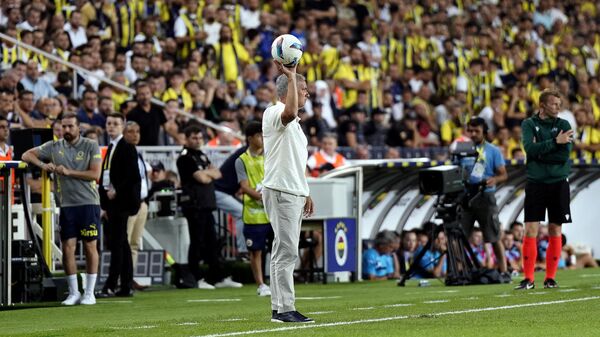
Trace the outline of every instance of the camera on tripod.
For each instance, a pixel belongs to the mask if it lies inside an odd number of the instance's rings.
[[[449,147],[453,165],[445,165],[424,169],[419,172],[419,189],[422,195],[438,195],[435,206],[436,218],[442,221],[442,226],[447,238],[447,251],[442,253],[448,255],[447,261],[448,265],[445,285],[459,285],[472,284],[476,273],[480,266],[470,247],[461,224],[461,219],[463,207],[476,197],[483,189],[484,184],[478,187],[479,192],[473,196],[466,183],[471,173],[462,168],[461,161],[465,158],[476,158],[478,153],[473,142],[469,141],[455,142]],[[431,249],[431,239],[428,243],[417,255],[408,271],[398,281],[398,286],[404,286],[406,281],[419,272],[421,260],[426,250]]]
[[[470,141],[454,142],[450,148],[450,154],[454,165],[445,165],[424,169],[419,172],[419,187],[421,194],[428,195],[444,195],[453,193],[457,193],[465,191],[465,181],[468,175],[460,165],[460,159],[468,157],[477,157],[478,155],[473,142]]]

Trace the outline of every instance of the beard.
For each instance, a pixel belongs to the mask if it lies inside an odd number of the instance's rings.
[[[63,137],[66,141],[70,142],[75,138],[74,135],[73,135],[69,133],[65,133],[64,132]]]

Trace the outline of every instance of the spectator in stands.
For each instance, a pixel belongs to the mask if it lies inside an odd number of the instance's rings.
[[[8,143],[9,129],[9,125],[8,121],[5,116],[0,115],[0,161],[7,161],[12,160],[12,152],[11,148]]]
[[[80,11],[74,10],[71,14],[68,24],[67,22],[64,27],[64,31],[69,34],[71,45],[75,48],[86,44],[88,40],[85,29],[81,24],[82,15]]]
[[[26,74],[20,82],[26,90],[33,92],[35,101],[37,101],[41,98],[50,97],[54,97],[58,95],[58,93],[51,84],[40,78],[39,79],[40,74],[38,68],[38,64],[35,60],[31,60],[27,62],[27,67]]]
[[[319,177],[321,167],[326,164],[331,164],[335,168],[347,165],[345,157],[336,151],[337,147],[337,138],[335,134],[331,133],[327,133],[323,138],[321,144],[321,148],[310,156],[307,163],[307,168],[308,174],[313,177]]]
[[[330,130],[327,123],[323,118],[322,113],[323,108],[321,102],[316,101],[312,103],[312,109],[313,115],[301,124],[302,126],[311,146],[318,146],[322,140],[324,135]],[[337,135],[336,138],[337,141]]]
[[[392,278],[394,274],[394,267],[393,260],[390,254],[392,254],[395,235],[392,231],[382,231],[377,234],[374,240],[374,247],[366,250],[363,254],[363,279],[368,280],[386,280]]]
[[[385,138],[389,128],[386,121],[387,117],[385,111],[378,108],[373,109],[371,119],[366,123],[364,131],[366,138],[368,144],[374,147],[381,147],[385,146]]]
[[[166,132],[174,138],[178,138],[177,125],[172,121],[167,121],[163,109],[151,102],[152,95],[149,85],[145,82],[139,82],[136,87],[136,99],[137,103],[136,107],[127,114],[127,119],[136,122],[140,126],[141,136],[139,145],[142,146],[155,145],[159,145],[159,133],[161,126],[163,127]]]
[[[210,140],[207,144],[208,147],[225,146],[239,147],[242,145],[240,140],[234,136],[229,132],[224,132],[220,130],[217,130],[217,136]],[[235,131],[235,127],[233,123],[227,122],[221,122],[220,126],[228,128],[233,131]]]
[[[347,146],[355,148],[359,145],[366,145],[366,138],[364,133],[365,129],[366,112],[360,105],[354,104],[347,111],[350,119],[340,124],[338,129],[339,137],[338,139],[340,146]]]
[[[98,113],[98,96],[96,92],[88,89],[84,91],[82,98],[83,98],[83,103],[77,114],[82,124],[82,128],[97,127],[103,128],[106,124],[106,120],[104,116]]]
[[[402,120],[395,123],[388,131],[386,137],[386,145],[394,147],[404,147],[417,148],[421,146],[421,137],[417,127],[417,117],[411,112],[406,114]]]

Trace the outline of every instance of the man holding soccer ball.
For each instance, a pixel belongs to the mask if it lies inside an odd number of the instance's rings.
[[[306,80],[302,75],[296,73],[297,62],[290,67],[285,67],[276,57],[275,62],[281,74],[276,81],[278,102],[265,110],[262,123],[265,155],[264,163],[263,202],[274,232],[271,263],[271,290],[272,322],[310,323],[315,322],[296,311],[293,272],[298,256],[298,246],[301,223],[303,214],[309,216],[313,213],[313,206],[306,178],[304,174],[308,157],[307,148],[308,142],[299,123],[298,111],[305,103],[308,96]]]

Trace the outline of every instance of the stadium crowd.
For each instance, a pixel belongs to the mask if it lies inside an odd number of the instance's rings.
[[[11,127],[51,127],[57,116],[66,111],[77,112],[88,135],[96,132],[101,144],[106,144],[105,119],[110,112],[121,112],[141,125],[141,145],[166,145],[183,143],[182,129],[194,121],[177,114],[178,109],[241,131],[250,120],[260,120],[264,109],[276,99],[274,81],[277,71],[270,59],[271,42],[279,34],[290,33],[298,37],[306,48],[298,69],[308,78],[310,97],[302,121],[312,146],[320,146],[325,134],[336,133],[339,146],[352,148],[349,157],[369,158],[369,149],[384,149],[382,153],[391,159],[403,155],[403,149],[444,146],[461,136],[464,123],[473,115],[484,117],[490,128],[489,140],[500,146],[506,159],[522,159],[520,122],[537,108],[540,91],[553,86],[564,95],[562,117],[566,118],[577,132],[574,157],[595,158],[600,151],[600,134],[597,127],[600,116],[600,83],[598,79],[600,32],[597,1],[510,0],[470,1],[394,1],[335,1],[247,0],[242,2],[201,0],[55,0],[5,0],[0,7],[0,32],[80,66],[100,77],[110,79],[137,90],[135,97],[80,71],[75,75],[61,64],[2,39],[1,47],[0,114],[8,119]],[[236,138],[205,129],[211,145],[235,145]],[[153,97],[167,103],[164,109],[148,102]],[[153,108],[152,117],[141,114],[140,105]]]

